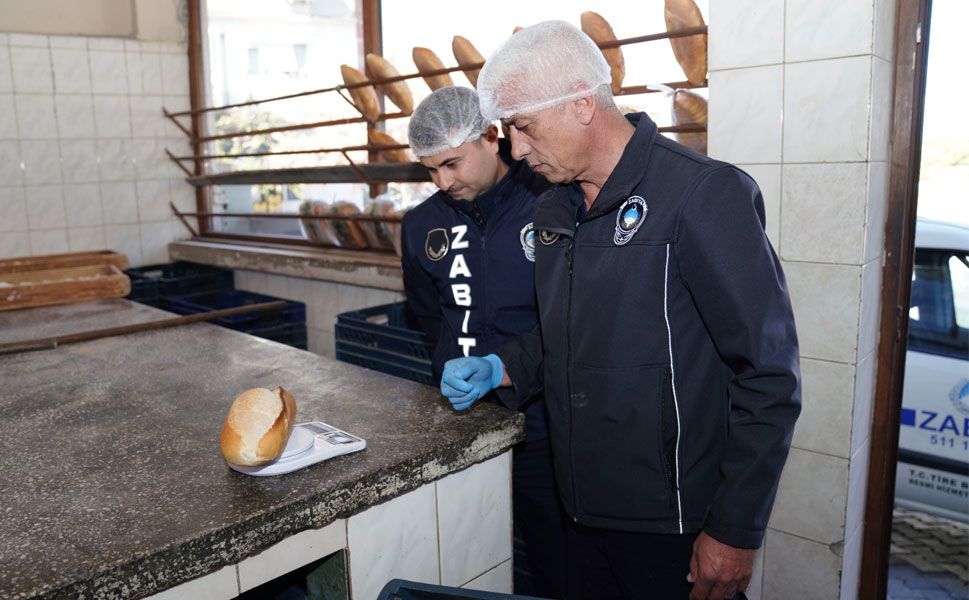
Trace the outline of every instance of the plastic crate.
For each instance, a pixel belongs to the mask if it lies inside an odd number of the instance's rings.
[[[407,320],[406,303],[399,302],[338,314],[335,330],[336,359],[429,385],[435,385],[431,367],[430,351],[424,333],[410,328]]]
[[[171,299],[169,309],[178,314],[185,315],[250,305],[281,300],[280,298],[239,290],[222,290],[197,294]],[[306,316],[305,303],[285,300],[286,305],[280,309],[268,310],[218,318],[209,322],[240,331],[250,333],[267,328],[289,324],[301,324],[305,326]]]
[[[308,350],[308,338],[306,324],[296,324],[287,324],[257,329],[247,332],[251,335],[278,342],[304,350]]]
[[[234,285],[234,271],[211,266],[179,261],[177,262],[151,265],[126,269],[124,272],[128,275],[131,282],[131,292],[126,298],[160,308],[168,309],[171,298],[202,292],[227,289],[232,289]]]
[[[517,595],[495,592],[489,592],[402,580],[394,579],[386,584],[378,596],[376,600],[544,600],[544,599],[532,596]]]

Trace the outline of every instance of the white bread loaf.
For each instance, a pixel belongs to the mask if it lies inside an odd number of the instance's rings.
[[[368,139],[371,145],[382,147],[400,145],[400,143],[390,135],[382,131],[374,129],[368,129]],[[402,149],[390,149],[388,150],[379,150],[380,155],[388,162],[411,162],[406,152]]]
[[[452,50],[455,58],[459,65],[463,67],[472,64],[481,63],[485,61],[484,57],[480,54],[470,41],[463,37],[455,35],[452,41]],[[475,70],[464,71],[465,75],[474,88],[481,69],[473,69]]]
[[[381,91],[388,96],[404,115],[410,115],[413,111],[414,105],[413,94],[404,80],[378,86]],[[397,77],[401,75],[392,64],[381,56],[369,52],[365,58],[366,70],[373,79],[385,79]]]
[[[379,101],[375,89],[371,86],[365,86],[352,88],[347,90],[352,98],[354,104],[365,119],[367,121],[372,123],[379,117],[380,113]],[[341,71],[345,85],[351,85],[361,83],[367,81],[366,77],[356,69],[345,64],[341,66]]]
[[[707,34],[669,39],[677,61],[683,69],[688,81],[697,86],[702,85],[707,75]],[[668,32],[705,25],[701,12],[693,0],[665,0],[665,18]]]
[[[412,51],[412,58],[418,70],[422,75],[427,72],[439,70],[445,68],[439,57],[432,50],[421,47],[414,47]],[[453,80],[448,73],[438,75],[424,76],[423,78],[432,91],[443,87],[454,86]]]
[[[586,11],[581,14],[581,29],[594,41],[598,44],[617,41],[617,39],[611,26],[601,15],[592,11]],[[611,88],[614,94],[620,92],[625,74],[624,59],[621,47],[616,47],[601,50],[610,67],[611,75]]]
[[[287,391],[277,386],[273,391],[263,388],[253,388],[242,393],[234,400],[222,428],[220,436],[220,449],[225,460],[233,464],[243,466],[258,466],[274,460],[280,456],[285,447],[295,421],[296,411],[295,400]]]
[[[707,113],[707,102],[705,98],[693,92],[686,90],[676,90],[673,94],[672,119],[673,125],[696,124],[707,125],[708,120]],[[674,134],[677,141],[697,151],[705,154],[707,150],[707,132],[682,132]]]

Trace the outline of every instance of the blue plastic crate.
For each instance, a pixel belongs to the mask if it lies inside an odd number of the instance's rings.
[[[335,329],[336,359],[429,385],[436,385],[432,372],[430,356],[431,352],[424,333],[410,328],[407,322],[406,303],[398,302],[339,314]]]
[[[178,314],[185,315],[270,302],[283,299],[240,290],[220,290],[170,299],[170,310]],[[256,330],[288,324],[306,324],[306,308],[304,303],[284,299],[286,304],[280,309],[269,310],[218,318],[209,322],[243,332],[252,333]]]
[[[170,298],[208,291],[232,289],[234,285],[234,274],[232,270],[186,262],[178,262],[159,264],[130,268],[123,271],[128,275],[131,282],[131,292],[127,297],[132,300],[158,307],[168,309]]]
[[[394,579],[386,584],[376,600],[544,600],[544,599],[532,596],[517,595],[495,592],[489,592],[409,581],[398,579]]]
[[[286,324],[255,329],[247,332],[251,335],[262,338],[278,342],[304,350],[308,350],[308,336],[305,324],[297,323]]]

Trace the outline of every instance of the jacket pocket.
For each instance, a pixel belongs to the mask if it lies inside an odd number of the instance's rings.
[[[679,485],[679,466],[678,445],[680,432],[679,413],[673,388],[672,371],[669,367],[663,367],[661,377],[661,395],[660,418],[662,455],[669,492],[669,505],[672,510],[679,511],[678,501]]]
[[[571,406],[572,416],[570,455],[574,479],[574,489],[577,513],[591,516],[631,520],[657,520],[674,516],[676,510],[670,499],[671,471],[666,466],[664,431],[662,422],[664,387],[670,369],[664,365],[646,365],[622,368],[600,368],[575,365],[573,369]]]

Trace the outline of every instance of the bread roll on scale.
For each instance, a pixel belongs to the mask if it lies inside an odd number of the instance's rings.
[[[473,64],[483,63],[485,59],[477,50],[470,41],[461,36],[454,36],[452,43],[452,50],[455,58],[458,64],[463,67]],[[465,70],[464,73],[473,87],[476,86],[476,81],[481,69]]]
[[[671,47],[677,60],[683,69],[688,81],[697,86],[703,85],[707,75],[707,34],[670,38]],[[693,0],[665,0],[665,18],[668,32],[705,25],[702,14]]]
[[[242,393],[234,401],[223,425],[220,436],[220,449],[225,460],[235,465],[248,466],[258,466],[274,460],[282,453],[294,425],[296,414],[295,399],[281,386],[272,391],[264,388],[253,388]]]
[[[441,60],[434,52],[429,49],[421,47],[414,47],[412,53],[413,60],[420,74],[445,68]],[[429,76],[423,76],[425,81],[432,91],[436,90],[443,87],[453,86],[454,84],[450,74],[444,74]]]
[[[372,86],[363,86],[347,89],[356,107],[367,121],[372,123],[379,117],[380,111],[379,102],[375,91]],[[347,65],[341,65],[341,71],[345,85],[351,85],[367,81],[363,74],[356,69]]]
[[[617,39],[610,24],[600,15],[592,11],[588,11],[581,14],[581,29],[594,41],[598,44],[617,41]],[[620,91],[625,74],[624,59],[621,47],[601,49],[611,71],[611,88],[614,94]]]
[[[413,111],[414,105],[413,94],[404,80],[378,86],[381,92],[385,94],[400,110],[405,115],[410,115]],[[370,53],[365,56],[366,70],[372,79],[384,79],[398,77],[400,74],[390,62],[378,55]]]

